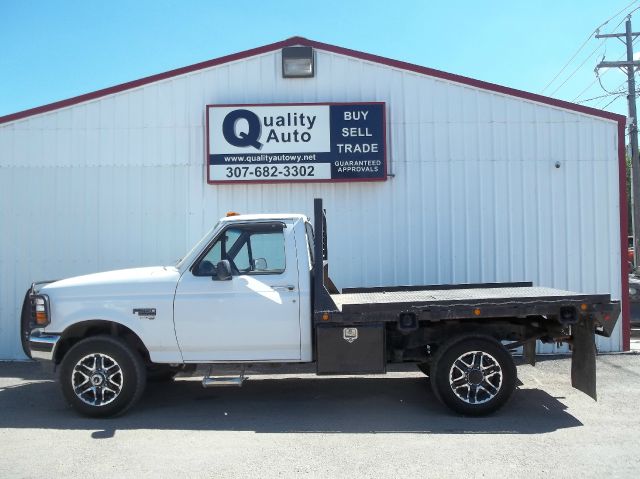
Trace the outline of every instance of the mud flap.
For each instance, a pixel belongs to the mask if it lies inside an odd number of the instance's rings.
[[[535,366],[536,362],[536,346],[537,342],[535,338],[526,342],[523,346],[523,358],[526,363],[532,365],[530,366]]]
[[[571,369],[571,374],[572,386],[596,400],[596,353],[594,325],[594,320],[591,318],[584,318],[572,326],[572,339],[573,349]]]

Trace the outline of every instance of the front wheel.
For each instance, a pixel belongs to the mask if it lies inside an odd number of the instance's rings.
[[[478,416],[494,412],[506,403],[514,391],[517,378],[517,370],[511,354],[496,340],[487,336],[463,336],[445,345],[437,352],[432,366],[431,383],[436,396],[447,406],[454,411],[463,415]]]
[[[63,395],[72,407],[85,416],[96,417],[107,417],[122,414],[135,404],[143,393],[146,381],[146,370],[139,354],[121,339],[108,336],[95,336],[83,340],[74,345],[63,358],[59,374],[59,379]]]

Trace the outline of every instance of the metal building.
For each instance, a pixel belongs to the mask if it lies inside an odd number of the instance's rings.
[[[312,213],[312,199],[321,195],[330,214],[329,235],[330,274],[338,286],[517,281],[587,293],[608,293],[623,301],[623,318],[611,339],[597,338],[600,351],[617,351],[629,348],[626,264],[626,206],[623,116],[364,53],[296,37],[277,43],[171,71],[0,118],[0,358],[22,358],[18,324],[22,297],[31,282],[118,268],[171,263],[180,257],[227,211]],[[386,174],[382,181],[208,183],[207,105],[240,104],[291,104],[320,102],[384,102]],[[289,79],[283,68],[283,47],[308,46],[314,63],[311,74]]]

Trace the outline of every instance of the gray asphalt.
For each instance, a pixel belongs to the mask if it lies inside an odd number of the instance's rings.
[[[283,377],[263,374],[251,378],[243,388],[202,389],[197,378],[184,378],[165,385],[150,385],[139,405],[124,417],[107,420],[82,419],[66,406],[52,377],[34,363],[0,363],[0,477],[134,478],[219,477],[540,477],[640,477],[640,355],[605,355],[598,358],[599,398],[598,403],[569,387],[569,359],[544,360],[535,367],[519,366],[521,385],[508,405],[490,418],[467,418],[455,416],[437,402],[424,375],[404,367],[381,377],[352,378],[316,377],[298,369]]]

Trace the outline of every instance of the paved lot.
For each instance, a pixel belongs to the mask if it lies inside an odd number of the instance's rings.
[[[488,419],[455,417],[437,403],[424,377],[406,368],[381,378],[319,378],[300,372],[281,377],[259,375],[248,381],[242,389],[202,389],[196,379],[182,379],[164,386],[150,385],[140,405],[124,417],[108,420],[92,420],[79,417],[66,407],[52,378],[32,363],[0,363],[0,478],[13,477],[155,477],[519,477],[640,477],[640,355],[605,355],[598,358],[600,399],[597,403],[569,387],[569,359],[545,360],[535,367],[519,366],[522,383],[507,407]]]

